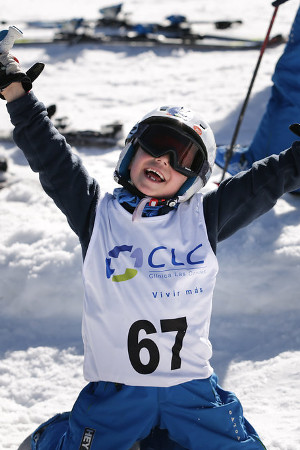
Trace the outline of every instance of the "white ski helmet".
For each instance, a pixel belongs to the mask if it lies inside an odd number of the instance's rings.
[[[210,177],[215,160],[216,152],[216,145],[213,133],[209,125],[204,119],[194,112],[184,107],[172,106],[162,106],[145,115],[131,130],[126,139],[124,148],[121,152],[114,174],[115,181],[122,185],[131,192],[141,197],[146,196],[134,187],[130,180],[130,173],[129,166],[139,143],[146,151],[150,150],[143,145],[143,138],[145,131],[154,125],[162,125],[168,128],[180,138],[191,141],[193,144],[194,153],[196,148],[198,159],[198,163],[196,171],[185,168],[180,169],[178,165],[176,169],[184,174],[188,177],[174,198],[168,200],[166,203],[173,207],[176,203],[186,201],[195,193],[205,186]],[[176,153],[171,149],[164,152]],[[157,141],[159,147],[159,134],[157,133]]]

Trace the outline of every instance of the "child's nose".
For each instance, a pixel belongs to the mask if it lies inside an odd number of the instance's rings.
[[[170,164],[170,157],[169,153],[167,153],[165,154],[160,156],[155,159],[159,161],[160,161],[165,164],[167,165]]]

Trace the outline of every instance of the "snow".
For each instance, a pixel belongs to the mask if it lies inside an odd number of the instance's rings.
[[[82,304],[81,250],[76,237],[69,228],[64,217],[40,188],[37,176],[31,172],[19,149],[13,144],[0,143],[0,155],[8,156],[10,176],[14,182],[0,191],[0,419],[0,448],[13,450],[42,422],[58,412],[70,410],[80,390],[85,384],[82,374],[81,311]],[[300,226],[299,216],[300,198],[288,194],[279,200],[274,209],[220,245],[218,251],[220,270],[216,286],[210,337],[214,348],[212,363],[223,387],[234,391],[242,401],[246,417],[257,430],[268,450],[296,450],[300,448],[300,306],[299,302]],[[229,142],[258,57],[258,51],[204,51],[116,47],[98,47],[90,44],[77,46],[59,45],[15,48],[14,53],[26,69],[39,59],[47,64],[44,72],[35,83],[34,92],[46,105],[57,103],[57,116],[69,116],[74,127],[95,129],[114,120],[120,120],[124,125],[124,134],[144,114],[159,104],[183,103],[203,113],[212,126],[218,143]],[[129,0],[123,7],[133,21],[159,21],[170,14],[182,14],[197,20],[243,19],[243,25],[224,31],[218,31],[208,26],[200,26],[201,32],[264,38],[274,9],[270,2],[230,0],[203,2],[198,0],[164,1]],[[98,8],[110,4],[104,1],[54,0],[45,3],[38,0],[24,0],[16,7],[15,2],[5,2],[1,9],[2,19],[21,27],[26,37],[33,31],[20,23],[24,20],[69,18],[74,17],[99,17]],[[270,90],[272,72],[285,46],[281,45],[265,52],[238,140],[242,144],[250,143],[264,110]],[[116,148],[103,150],[83,148],[77,149],[89,171],[100,181],[103,189],[111,191],[115,186],[112,174],[120,149]],[[291,0],[279,7],[272,34],[288,34],[299,4],[297,0]],[[0,129],[7,132],[12,130],[3,101],[0,111]],[[220,176],[216,168],[212,178],[217,181]],[[214,189],[213,179],[205,189]]]

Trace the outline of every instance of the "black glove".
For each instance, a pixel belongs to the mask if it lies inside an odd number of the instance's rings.
[[[44,63],[37,63],[32,66],[26,73],[22,71],[18,60],[9,53],[2,53],[0,56],[0,92],[9,85],[14,82],[21,82],[23,87],[26,93],[32,89],[32,83],[40,74],[44,68]],[[0,98],[5,99],[1,93]]]
[[[300,136],[300,124],[298,123],[296,123],[289,126],[289,128],[290,130],[298,136]]]

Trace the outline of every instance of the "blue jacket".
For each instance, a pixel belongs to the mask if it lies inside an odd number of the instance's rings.
[[[300,79],[299,75],[300,67],[300,7],[299,7],[291,29],[288,42],[282,54],[277,63],[272,77],[273,85],[266,109],[247,153],[247,159],[250,161],[255,161],[260,159],[273,153],[277,154],[283,149],[283,145],[287,147],[291,145],[295,136],[289,129],[289,125],[300,120]]]
[[[41,183],[43,188],[65,215],[72,230],[78,235],[82,248],[83,258],[86,253],[93,229],[97,203],[100,195],[100,187],[97,181],[89,175],[78,156],[72,153],[70,147],[63,136],[57,131],[47,115],[46,107],[31,92],[19,99],[7,104],[7,108],[14,126],[14,139],[19,148],[23,151],[33,171],[39,173]],[[300,187],[300,142],[295,142],[290,149],[284,151],[278,155],[274,155],[255,163],[249,171],[240,173],[234,177],[224,180],[217,189],[204,194],[204,211],[208,235],[212,248],[216,252],[217,242],[222,241],[273,207],[278,199],[286,192],[292,191]]]

